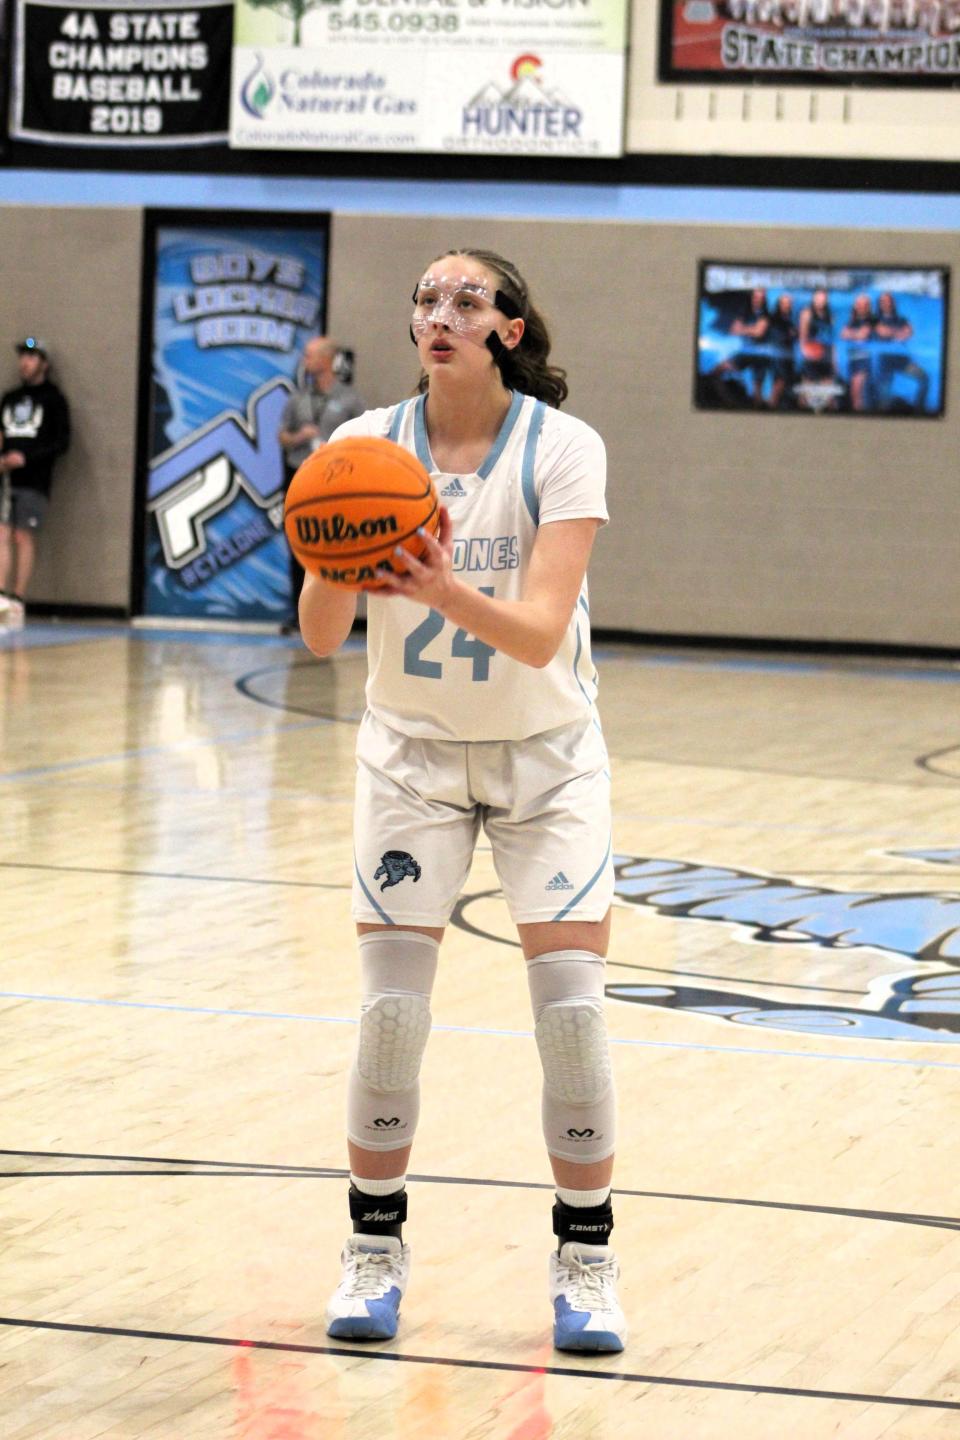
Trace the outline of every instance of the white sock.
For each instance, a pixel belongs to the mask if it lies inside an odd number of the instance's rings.
[[[575,1190],[557,1186],[556,1193],[559,1200],[568,1206],[577,1208],[596,1207],[604,1204],[611,1192],[609,1186],[592,1190]]]
[[[396,1193],[404,1188],[406,1181],[406,1175],[381,1179],[372,1179],[357,1176],[351,1172],[349,1177],[352,1185],[362,1193],[377,1197],[387,1196]]]

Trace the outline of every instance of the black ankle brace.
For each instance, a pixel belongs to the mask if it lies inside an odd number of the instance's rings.
[[[401,1239],[401,1227],[407,1216],[407,1194],[404,1188],[386,1196],[372,1196],[364,1193],[351,1184],[349,1191],[349,1207],[354,1233],[394,1236]]]
[[[561,1247],[569,1241],[600,1245],[607,1244],[614,1225],[610,1194],[601,1206],[581,1207],[570,1206],[558,1199],[553,1208],[553,1229]]]

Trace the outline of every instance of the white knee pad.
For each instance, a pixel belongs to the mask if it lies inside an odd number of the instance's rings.
[[[358,1047],[348,1080],[347,1125],[349,1139],[363,1148],[388,1151],[401,1148],[412,1141],[419,1113],[419,1072],[431,1024],[429,1002],[437,966],[439,942],[419,933],[397,929],[367,933],[359,938],[363,989]]]
[[[357,1066],[361,1079],[375,1091],[387,1093],[406,1091],[417,1081],[431,1023],[428,997],[418,993],[389,993],[378,995],[361,1013]]]
[[[555,1157],[586,1164],[607,1158],[615,1149],[615,1094],[603,1002],[604,960],[591,952],[569,950],[543,954],[528,963],[528,978],[535,1019],[535,1035],[544,1074],[542,1120],[548,1152]]]

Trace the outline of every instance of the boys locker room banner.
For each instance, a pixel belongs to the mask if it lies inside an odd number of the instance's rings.
[[[142,517],[142,615],[157,617],[284,622],[292,609],[288,547],[282,530],[284,456],[277,437],[284,405],[294,387],[304,343],[324,329],[329,218],[310,216],[269,223],[158,223],[154,218],[148,242],[148,293],[152,292],[146,432],[146,482]]]

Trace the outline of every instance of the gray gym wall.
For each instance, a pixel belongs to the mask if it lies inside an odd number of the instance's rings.
[[[8,207],[0,209],[0,253],[3,257],[3,335],[0,340],[0,391],[18,383],[14,342],[27,334],[38,334],[48,343],[54,363],[51,375],[63,389],[71,405],[74,438],[69,452],[57,465],[48,522],[39,540],[37,565],[28,598],[62,604],[125,607],[128,602],[136,422],[142,211],[131,208]]]
[[[329,330],[358,353],[357,385],[368,405],[385,405],[412,391],[418,371],[406,334],[411,287],[426,261],[453,244],[493,247],[519,263],[551,324],[556,360],[568,368],[571,390],[567,408],[599,429],[608,444],[610,525],[600,536],[591,570],[591,607],[594,626],[671,634],[957,646],[960,611],[960,498],[956,456],[960,448],[960,380],[949,365],[946,418],[934,421],[696,412],[691,400],[698,259],[896,264],[960,264],[960,244],[948,233],[503,220],[337,214],[332,229]],[[124,209],[4,209],[0,214],[11,341],[26,328],[47,333],[76,416],[76,445],[60,467],[33,590],[34,599],[62,604],[127,605],[132,517],[141,215]]]

